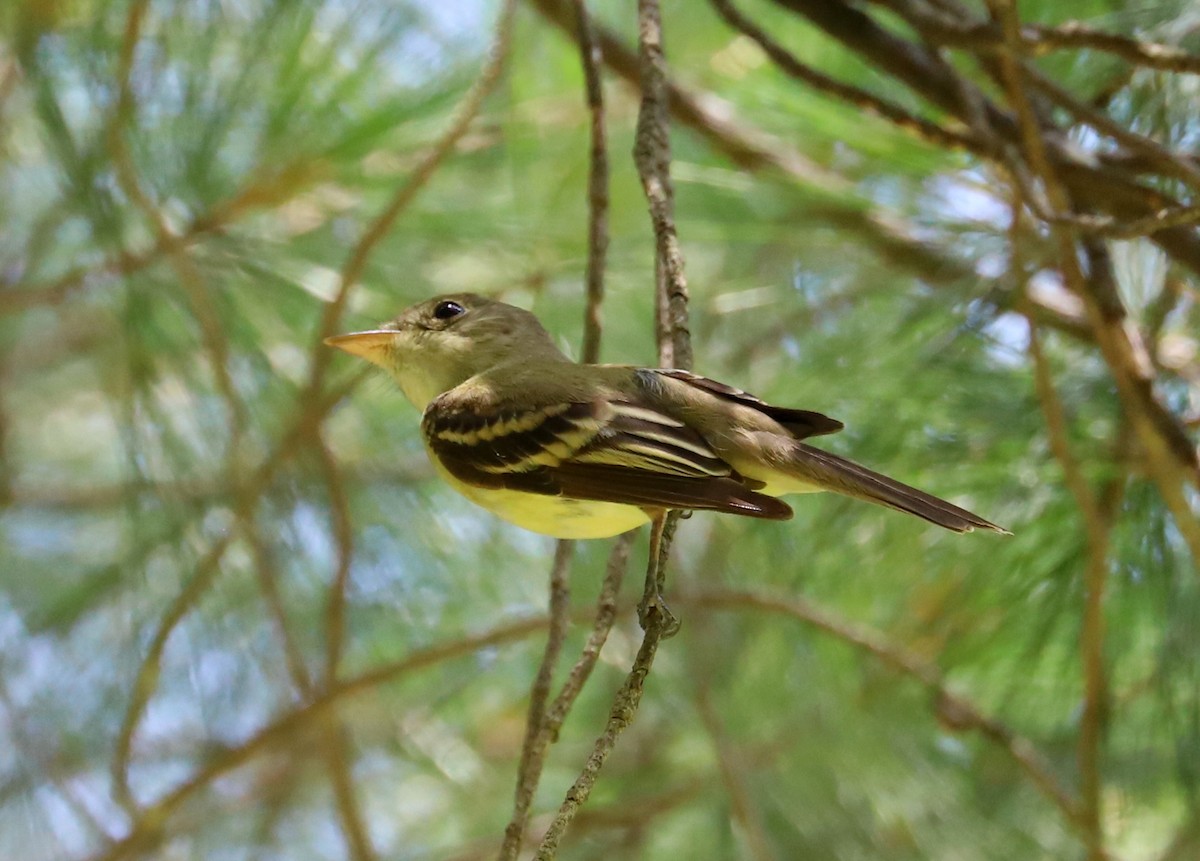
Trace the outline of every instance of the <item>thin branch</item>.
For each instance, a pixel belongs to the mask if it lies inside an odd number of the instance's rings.
[[[602,327],[601,307],[604,297],[604,279],[608,245],[609,173],[603,87],[600,72],[603,56],[583,0],[574,0],[577,23],[577,36],[584,75],[586,97],[590,116],[589,176],[588,185],[588,256],[586,277],[587,299],[581,359],[583,363],[599,362]]]
[[[250,546],[255,574],[262,597],[281,644],[292,685],[301,699],[306,699],[311,696],[313,689],[312,680],[302,652],[291,631],[279,586],[280,576],[272,550],[257,523],[257,504],[251,503],[245,510],[245,517],[240,519],[241,532]]]
[[[634,147],[634,158],[645,193],[656,238],[656,306],[666,308],[667,328],[658,327],[660,361],[668,360],[677,367],[691,368],[692,352],[688,327],[687,290],[682,257],[673,220],[673,192],[670,180],[670,152],[665,58],[663,54],[661,13],[656,0],[638,0],[640,78],[642,95]],[[535,857],[540,861],[555,858],[566,829],[587,800],[600,771],[621,734],[634,719],[661,639],[673,631],[674,620],[660,600],[654,611],[643,616],[644,635],[630,672],[615,697],[604,732],[595,741],[592,752],[539,844]],[[660,598],[661,582],[678,513],[673,511],[665,520],[661,512],[654,518],[646,581],[646,591]]]
[[[942,126],[935,122],[911,113],[899,105],[859,87],[841,82],[801,62],[763,29],[734,7],[731,0],[710,0],[717,12],[730,26],[755,42],[783,72],[820,92],[845,102],[865,112],[884,118],[898,127],[933,145],[947,149],[961,149],[987,156],[987,151],[974,136]]]
[[[1200,558],[1200,522],[1183,493],[1182,481],[1200,484],[1200,466],[1194,446],[1169,410],[1159,401],[1153,389],[1153,370],[1138,333],[1129,323],[1116,286],[1107,249],[1096,240],[1086,239],[1081,244],[1089,264],[1089,275],[1084,274],[1076,241],[1068,226],[1052,220],[1051,231],[1058,248],[1059,264],[1066,284],[1083,302],[1094,336],[1145,451],[1150,472],[1195,560]],[[1008,51],[1000,57],[1007,93],[1018,114],[1023,153],[1041,182],[1051,211],[1056,214],[1072,212],[1072,202],[1050,158],[1039,126],[1026,96],[1018,54]],[[1015,10],[1004,0],[1000,14],[1010,35],[1015,24]]]
[[[1055,388],[1036,323],[1031,316],[1026,316],[1029,327],[1029,353],[1033,360],[1035,387],[1045,420],[1051,451],[1062,469],[1066,485],[1083,517],[1089,543],[1101,546],[1106,543],[1107,529],[1102,517],[1099,504],[1083,473],[1078,460],[1071,451],[1065,410]]]
[[[938,53],[936,47],[907,39],[878,23],[860,7],[843,0],[773,0],[777,4],[800,15],[884,73],[888,74],[939,108],[957,117],[995,152],[994,158],[1003,162],[1004,145],[1020,144],[1024,134],[1017,117],[1002,109]],[[1077,150],[1062,133],[1042,141],[1045,156],[1081,210],[1093,210],[1120,218],[1141,218],[1159,210],[1180,205],[1171,196],[1130,179],[1126,171],[1116,169]],[[1170,256],[1194,272],[1200,272],[1200,235],[1185,227],[1170,227],[1152,234],[1150,238]],[[907,0],[889,0],[887,5],[899,12],[921,33],[927,6]],[[984,66],[1000,79],[999,64],[989,55]],[[1057,214],[1068,215],[1071,209],[1060,209]],[[977,110],[978,116],[973,120],[970,113]]]
[[[545,755],[550,742],[550,735],[545,730],[547,705],[554,672],[567,632],[570,615],[569,572],[574,550],[574,541],[558,540],[550,577],[549,620],[548,636],[542,659],[532,687],[527,713],[526,728],[518,769],[513,812],[508,823],[499,855],[500,861],[512,861],[517,857],[526,828],[532,803],[544,766]]]
[[[631,547],[638,530],[633,530],[618,537],[610,553],[598,598],[592,629],[578,659],[570,671],[553,703],[542,711],[537,738],[531,749],[530,758],[532,764],[528,768],[530,802],[540,779],[548,746],[557,739],[560,728],[595,666],[616,617],[618,596],[628,563]],[[529,805],[527,801],[520,831],[515,838],[509,835],[518,819],[516,810],[508,826],[500,857],[513,857],[528,831]],[[526,754],[524,749],[522,755],[522,773]],[[519,779],[519,794],[524,781]],[[510,841],[514,841],[515,849],[510,848]]]
[[[637,529],[620,535],[614,543],[607,562],[605,575],[598,596],[592,629],[576,663],[571,669],[557,697],[547,710],[544,730],[552,739],[556,737],[567,715],[595,666],[602,648],[606,641],[616,617],[618,596],[626,571],[633,541],[637,534]]]
[[[1191,186],[1193,191],[1200,190],[1200,172],[1190,155],[1174,152],[1151,138],[1129,130],[1102,111],[1076,98],[1067,90],[1029,64],[1022,63],[1022,73],[1032,86],[1054,104],[1071,113],[1076,120],[1111,138],[1126,148],[1130,152],[1142,157],[1144,166],[1154,169],[1165,175],[1174,177]]]
[[[631,723],[639,706],[645,683],[661,638],[657,633],[657,626],[652,626],[646,632],[630,673],[617,693],[604,731],[594,744],[592,752],[579,776],[568,791],[563,802],[542,839],[535,856],[538,861],[549,861],[557,856],[558,847],[567,828],[589,796],[599,773],[620,735]]]
[[[339,463],[319,433],[315,447],[322,477],[327,490],[336,555],[334,575],[329,587],[325,615],[326,639],[326,657],[324,685],[328,687],[334,683],[344,651],[346,591],[348,587],[351,564],[354,553],[354,534],[349,511],[349,501]]]
[[[691,662],[693,679],[697,680],[694,686],[694,700],[696,709],[709,736],[717,758],[718,769],[729,800],[734,821],[741,827],[749,857],[755,861],[774,861],[776,854],[773,849],[761,813],[756,807],[746,786],[743,772],[745,757],[732,744],[722,724],[721,716],[713,704],[704,666],[694,656]]]
[[[636,529],[618,536],[610,553],[598,598],[592,629],[578,659],[571,669],[553,703],[544,710],[531,758],[537,761],[528,768],[532,784],[528,790],[531,799],[536,789],[544,764],[545,753],[550,743],[557,739],[559,730],[595,666],[615,620],[617,612],[617,598],[626,570]],[[509,835],[516,829],[517,816],[515,812],[506,832],[505,841],[500,858],[513,857],[528,830],[528,802],[520,831],[515,838]]]
[[[332,688],[322,692],[309,702],[279,717],[241,744],[219,752],[202,767],[173,789],[139,811],[125,836],[94,856],[91,861],[115,861],[149,851],[161,840],[165,824],[185,803],[220,778],[325,719],[332,709],[345,700],[433,666],[525,638],[545,629],[548,622],[546,617],[540,616],[505,623],[482,633],[458,638],[438,645],[418,650],[404,659],[378,667],[342,681]]]
[[[666,83],[672,117],[681,125],[699,134],[735,165],[749,171],[774,171],[816,198],[810,215],[829,222],[859,237],[883,259],[914,272],[933,283],[948,283],[973,275],[971,268],[918,238],[920,231],[896,213],[879,208],[873,201],[856,192],[852,182],[809,159],[805,154],[735,116],[734,107],[711,92],[693,90],[668,77]],[[638,56],[611,31],[598,25],[593,28],[606,66],[631,86],[640,87]],[[575,39],[573,20],[567,0],[529,0],[546,19]]]
[[[351,252],[341,270],[339,285],[333,299],[326,303],[313,342],[309,390],[316,391],[332,358],[333,351],[324,346],[325,338],[335,333],[351,290],[362,278],[371,254],[379,243],[391,230],[400,214],[410,205],[466,133],[488,97],[501,80],[510,51],[517,0],[504,0],[488,59],[475,82],[457,107],[449,128],[422,158],[416,167],[396,190],[388,204],[368,226]]]
[[[747,590],[707,589],[701,592],[685,594],[680,603],[698,608],[727,610],[740,609],[784,615],[818,629],[855,648],[871,654],[888,667],[913,678],[928,690],[943,722],[955,730],[975,730],[1005,751],[1039,791],[1053,803],[1073,829],[1082,834],[1084,827],[1083,812],[1077,799],[1059,781],[1052,768],[1031,742],[997,719],[987,715],[966,697],[949,689],[937,665],[891,641],[878,632],[849,622],[796,597],[778,597]]]
[[[499,854],[501,861],[516,859],[527,829],[533,799],[543,771],[547,751],[595,662],[615,615],[616,586],[622,581],[630,540],[624,537],[615,544],[602,588],[592,635],[553,705],[546,707],[553,673],[566,635],[569,612],[568,572],[574,544],[570,541],[558,541],[550,579],[550,626],[542,661],[532,687],[513,809]],[[602,309],[608,230],[609,179],[599,50],[592,37],[589,17],[583,0],[575,0],[577,36],[585,83],[585,98],[591,118],[589,158],[588,203],[588,257],[586,279],[586,303],[581,361],[588,364],[598,361],[602,331]]]
[[[658,345],[660,366],[691,369],[693,361],[687,306],[689,298],[682,254],[674,221],[674,194],[670,174],[671,149],[669,135],[667,75],[662,43],[661,18],[656,0],[639,0],[639,39],[642,98],[639,109],[633,155],[648,206],[656,242],[656,268],[660,275],[657,294],[660,312]]]
[[[1034,56],[1044,55],[1056,50],[1094,50],[1114,55],[1134,65],[1174,72],[1200,74],[1200,57],[1180,48],[1103,31],[1077,21],[1068,21],[1052,27],[1028,24],[1020,25],[1017,38],[1024,51]],[[926,36],[942,45],[979,50],[998,50],[1005,44],[1005,35],[1002,27],[993,22],[963,22],[928,7],[922,29]]]
[[[1028,25],[1021,27],[1021,37],[1034,53],[1043,53],[1049,49],[1088,49],[1113,54],[1133,64],[1168,71],[1195,74],[1200,74],[1200,56],[1173,46],[1139,40],[1099,30],[1077,21],[1068,21],[1054,27]]]
[[[128,775],[133,738],[158,681],[162,658],[168,639],[185,616],[194,609],[220,573],[220,563],[233,541],[233,532],[227,531],[214,541],[197,563],[191,577],[160,619],[147,651],[138,668],[128,704],[120,726],[110,769],[116,797],[126,807],[132,809],[137,806],[130,793]],[[244,522],[249,515],[253,501],[266,490],[280,470],[296,452],[296,444],[318,426],[322,417],[338,403],[365,374],[359,374],[347,384],[316,399],[300,402],[297,414],[275,448],[252,474],[235,499],[235,517]]]
[[[1045,220],[1076,227],[1082,231],[1102,238],[1119,239],[1131,239],[1147,237],[1159,231],[1175,227],[1194,226],[1200,223],[1200,205],[1190,205],[1161,209],[1143,217],[1132,219],[1122,219],[1109,216],[1082,215],[1074,216],[1053,216]]]
[[[135,251],[120,249],[106,260],[73,268],[52,281],[18,284],[0,291],[0,317],[21,312],[34,307],[60,304],[77,291],[111,277],[127,277],[151,266],[170,253],[190,247],[209,235],[223,230],[239,218],[254,210],[278,205],[305,188],[316,175],[317,163],[300,160],[277,169],[261,166],[249,172],[253,178],[234,195],[193,220],[184,229],[173,235],[161,235],[146,248]]]
[[[355,861],[373,861],[376,857],[354,788],[351,761],[352,744],[347,730],[334,714],[327,714],[317,724],[321,738],[320,751],[325,763],[335,807],[349,855]],[[352,549],[352,538],[344,490],[333,458],[321,438],[319,423],[314,434],[317,453],[331,498],[338,558],[338,567],[327,604],[327,628],[325,672],[319,688],[327,691],[334,682],[342,649],[344,596]],[[254,497],[237,506],[254,551],[255,570],[284,645],[292,683],[305,703],[312,700],[317,689],[290,633],[286,615],[277,587],[279,578],[268,545],[258,528],[257,519],[258,498]]]
[[[163,653],[170,635],[179,623],[197,604],[219,574],[221,560],[232,541],[232,532],[228,532],[213,543],[203,557],[199,560],[191,577],[160,619],[145,655],[139,666],[126,710],[119,728],[110,770],[114,794],[119,803],[128,811],[136,810],[138,805],[132,794],[129,783],[129,772],[133,738],[146,708],[157,686]]]
[[[1035,323],[1030,319],[1029,349],[1034,361],[1035,381],[1046,422],[1052,451],[1063,470],[1067,485],[1083,515],[1087,534],[1087,563],[1084,578],[1084,603],[1080,636],[1080,644],[1084,681],[1084,699],[1077,750],[1083,810],[1092,857],[1099,859],[1105,856],[1101,815],[1101,792],[1100,749],[1107,716],[1109,695],[1104,655],[1105,624],[1103,607],[1107,574],[1107,550],[1109,545],[1110,525],[1095,495],[1087,483],[1068,443],[1065,413],[1054,387]]]
[[[325,759],[336,810],[349,856],[354,861],[374,861],[378,857],[373,846],[357,795],[352,772],[351,754],[353,749],[348,731],[331,712],[320,722],[320,730],[323,736],[322,753]]]
[[[1088,562],[1084,580],[1085,594],[1080,640],[1085,692],[1076,757],[1080,774],[1083,835],[1090,861],[1106,859],[1104,813],[1101,801],[1102,780],[1100,758],[1108,695],[1103,649],[1104,637],[1103,605],[1107,575],[1108,528],[1095,497],[1082,474],[1067,441],[1065,415],[1050,378],[1035,326],[1030,322],[1030,350],[1034,358],[1036,381],[1053,449],[1063,469],[1070,488],[1083,515],[1087,529]],[[991,0],[993,12],[1001,21],[1008,48],[999,58],[1009,97],[1019,116],[1025,155],[1043,181],[1048,201],[1056,212],[1070,212],[1070,201],[1059,183],[1045,151],[1038,123],[1025,94],[1019,42],[1019,24],[1012,0]],[[1087,302],[1092,297],[1079,266],[1074,242],[1063,225],[1052,226],[1060,251],[1060,264],[1067,279]],[[1114,375],[1122,376],[1121,369],[1113,368]]]

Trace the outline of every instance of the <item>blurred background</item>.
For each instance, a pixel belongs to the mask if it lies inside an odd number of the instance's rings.
[[[494,51],[502,8],[490,0],[8,0],[0,11],[0,856],[15,859],[461,859],[494,857],[509,816],[531,685],[541,654],[553,542],[503,524],[434,480],[418,437],[419,416],[388,380],[319,345],[322,334],[371,326],[432,293],[472,289],[533,309],[576,357],[583,327],[589,133],[573,2],[517,2],[508,45]],[[898,514],[840,498],[798,497],[788,524],[700,514],[681,523],[667,587],[683,631],[662,645],[643,703],[562,846],[562,858],[1194,859],[1200,856],[1200,546],[1194,446],[1200,415],[1195,213],[1178,207],[1196,199],[1199,59],[1169,46],[1200,47],[1200,7],[1186,1],[972,2],[663,2],[675,111],[673,172],[698,371],[782,404],[821,410],[848,426],[821,444],[977,511],[1015,534],[956,536]],[[590,3],[601,45],[612,178],[603,361],[653,364],[654,244],[630,150],[637,108],[635,3]],[[535,844],[590,750],[641,638],[634,614],[646,537],[635,543],[616,627],[548,759],[528,828]],[[570,574],[575,614],[559,679],[586,638],[610,542],[580,543]],[[1176,226],[1152,235],[1146,220],[1165,211]]]

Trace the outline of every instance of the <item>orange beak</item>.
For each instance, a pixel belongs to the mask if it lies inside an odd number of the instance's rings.
[[[369,330],[327,337],[323,343],[378,364],[383,357],[383,353],[391,344],[397,333],[393,330]]]

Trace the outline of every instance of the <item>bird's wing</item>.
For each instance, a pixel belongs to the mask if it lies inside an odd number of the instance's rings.
[[[717,381],[686,371],[674,369],[643,369],[642,373],[674,379],[723,399],[756,409],[782,425],[796,439],[800,439],[837,432],[843,429],[843,423],[818,412],[774,406],[759,398],[744,391]]]
[[[692,428],[648,404],[608,397],[585,401],[563,400],[530,408],[466,398],[452,390],[429,403],[421,425],[430,451],[453,476],[470,485],[515,490],[580,499],[616,502],[650,508],[707,509],[774,519],[790,518],[791,508],[772,497],[755,492],[754,483],[737,474]]]

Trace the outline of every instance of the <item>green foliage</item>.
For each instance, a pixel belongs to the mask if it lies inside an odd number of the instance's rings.
[[[487,52],[494,4],[316,0],[145,2],[123,106],[121,78],[132,0],[23,0],[0,11],[0,857],[33,859],[100,857],[138,821],[146,857],[307,859],[355,855],[334,771],[349,773],[360,824],[382,859],[491,857],[506,824],[541,632],[445,657],[339,698],[331,716],[303,720],[218,776],[221,757],[314,699],[325,683],[340,554],[339,511],[349,513],[352,548],[337,676],[342,681],[543,612],[552,544],[495,521],[434,479],[417,436],[418,415],[390,384],[336,357],[319,390],[342,395],[330,414],[308,415],[320,320],[355,244],[448,124]],[[1008,859],[1084,857],[1073,827],[996,740],[954,728],[925,685],[833,635],[780,614],[702,600],[724,589],[802,597],[942,671],[950,689],[1035,747],[1049,774],[1075,794],[1083,685],[1080,642],[1087,546],[1083,520],[1055,459],[1033,381],[1026,320],[1011,309],[1007,189],[997,171],[789,79],[702,3],[664,5],[670,64],[682,82],[726,99],[738,127],[762,131],[836,184],[736,167],[709,136],[675,129],[676,206],[691,288],[697,370],[779,402],[829,412],[848,426],[828,447],[973,508],[1016,534],[953,536],[891,512],[824,495],[795,499],[796,519],[784,525],[699,514],[681,526],[669,581],[684,632],[663,645],[640,712],[564,845],[564,858]],[[508,73],[462,141],[371,254],[340,325],[360,329],[436,292],[474,289],[532,308],[565,344],[578,345],[583,317],[588,132],[577,49],[528,5],[520,9]],[[1068,419],[1067,440],[1093,488],[1114,480],[1124,490],[1106,564],[1104,657],[1110,686],[1101,759],[1109,847],[1125,859],[1160,859],[1194,814],[1200,783],[1200,584],[1183,538],[1125,436],[1121,404],[1094,345],[1054,332],[1042,338]],[[653,239],[631,158],[636,95],[612,77],[606,89],[613,177],[604,360],[652,363]],[[550,757],[533,810],[541,828],[588,754],[640,639],[631,605],[640,583],[627,581],[617,627]],[[940,121],[917,95],[773,3],[744,5],[809,64]],[[1177,98],[1183,77],[1141,71],[1111,103],[1112,116],[1174,142],[1195,140],[1194,98]],[[1195,287],[1157,326],[1187,356],[1161,387],[1173,410],[1195,410]],[[1143,241],[1128,244],[1120,289],[1146,327],[1169,265]],[[582,647],[608,547],[598,542],[576,549],[568,660]],[[1170,34],[1171,8],[1095,1],[1070,10],[1119,32]],[[896,261],[844,219],[877,213],[938,265],[938,279]],[[1125,67],[1111,56],[1083,50],[1046,59],[1045,72],[1082,91]],[[601,20],[631,39],[635,4],[593,4]],[[139,692],[149,700],[123,755],[122,726]],[[1026,19],[1059,24],[1061,5],[1021,3]],[[176,809],[154,806],[195,775],[207,775]],[[1045,236],[1031,235],[1028,260],[1051,254]],[[637,581],[645,540],[636,545],[628,581]],[[123,810],[118,773],[135,801]]]

